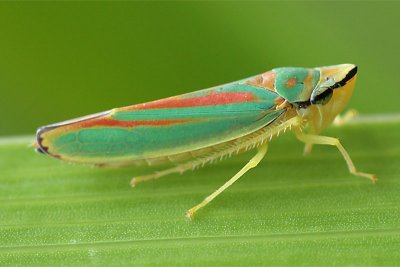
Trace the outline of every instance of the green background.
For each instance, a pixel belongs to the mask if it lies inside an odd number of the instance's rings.
[[[0,138],[0,266],[207,266],[211,265],[334,266],[394,266],[400,263],[400,138],[399,91],[400,3],[390,2],[289,2],[197,2],[193,3],[173,2],[30,2],[0,2],[0,135],[9,136]],[[200,170],[141,184],[133,189],[128,184],[133,175],[147,174],[158,169],[146,167],[110,169],[68,164],[34,153],[31,145],[36,127],[116,107],[138,103],[196,90],[240,79],[280,66],[318,66],[351,62],[359,66],[358,82],[350,106],[363,114],[342,128],[329,127],[324,134],[339,137],[360,170],[377,174],[379,179],[376,185],[348,173],[343,159],[334,147],[317,146],[308,157],[301,156],[303,146],[291,133],[273,139],[266,159],[196,215],[195,221],[186,220],[183,213],[224,183],[251,157],[251,152]]]
[[[400,3],[383,2],[353,2],[249,2],[198,2],[194,3],[168,2],[139,3],[135,2],[82,2],[64,3],[38,2],[0,3],[0,109],[2,116],[0,123],[0,135],[31,134],[40,126],[116,107],[129,105],[196,90],[236,80],[266,71],[277,66],[317,66],[344,63],[356,63],[359,67],[359,79],[351,105],[362,113],[397,112],[400,78],[398,65],[399,59],[400,36],[398,30],[400,23]]]

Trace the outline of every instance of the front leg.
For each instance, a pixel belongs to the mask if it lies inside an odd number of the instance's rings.
[[[338,127],[341,127],[346,125],[359,115],[359,113],[354,109],[352,109],[350,110],[343,114],[345,115],[340,115],[340,114],[336,116],[332,124]],[[305,144],[305,145],[303,153],[305,155],[307,155],[311,152],[313,144],[309,143],[307,144]]]
[[[344,115],[340,115],[340,114],[336,116],[333,122],[334,125],[338,127],[341,127],[347,124],[352,121],[352,120],[358,116],[359,116],[359,114],[355,109],[351,109],[344,113]]]
[[[364,177],[369,179],[374,183],[376,182],[377,178],[374,174],[371,174],[357,171],[354,164],[351,159],[349,155],[340,142],[337,138],[316,135],[304,134],[300,129],[296,129],[295,132],[297,138],[308,145],[316,144],[325,145],[331,145],[336,146],[344,158],[347,164],[350,173],[356,176]]]

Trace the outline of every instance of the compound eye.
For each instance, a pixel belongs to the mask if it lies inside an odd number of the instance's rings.
[[[330,88],[325,88],[327,89],[320,93],[318,91],[314,91],[311,96],[310,100],[311,104],[319,104],[324,105],[329,102],[333,94],[333,90]],[[315,93],[319,93],[320,94],[315,94]]]

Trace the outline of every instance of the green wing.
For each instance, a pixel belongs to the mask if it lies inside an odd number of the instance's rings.
[[[238,82],[222,86],[168,98],[152,102],[116,109],[106,112],[40,128],[37,135],[37,142],[41,151],[58,158],[76,162],[99,164],[116,163],[122,163],[136,160],[168,156],[204,148],[242,137],[259,129],[275,120],[284,111],[275,109],[279,96],[274,92],[242,82]]]

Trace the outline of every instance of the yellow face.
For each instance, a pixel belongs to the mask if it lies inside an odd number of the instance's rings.
[[[310,99],[310,104],[307,108],[298,110],[299,114],[303,116],[309,123],[311,127],[311,132],[316,133],[320,132],[324,128],[331,124],[335,117],[344,109],[351,97],[355,85],[357,70],[357,66],[352,64],[343,64],[340,65],[315,68],[320,72],[320,78],[317,85],[312,92]]]

